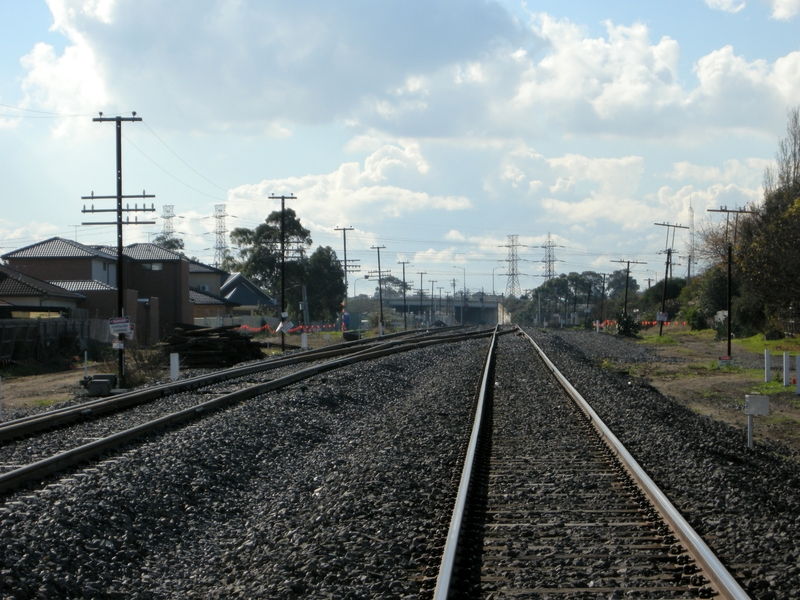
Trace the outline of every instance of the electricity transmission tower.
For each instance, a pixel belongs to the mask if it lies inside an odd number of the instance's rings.
[[[545,256],[542,261],[545,265],[545,271],[544,275],[545,281],[548,281],[555,276],[555,272],[554,265],[557,261],[554,251],[554,248],[563,247],[558,245],[553,241],[550,233],[548,232],[547,238],[545,242],[541,247],[545,249]]]
[[[226,235],[227,231],[226,227],[225,218],[227,217],[225,204],[217,204],[215,208],[215,243],[214,249],[215,251],[214,266],[218,268],[220,267],[224,259],[228,249]]]
[[[174,227],[173,220],[175,216],[174,211],[174,205],[164,205],[162,215],[161,215],[163,223],[162,232],[162,237],[166,240],[172,239],[174,236]]]
[[[518,263],[519,259],[517,249],[521,247],[528,247],[518,243],[518,235],[507,235],[507,243],[505,246],[508,250],[508,255],[506,261],[508,264],[506,296],[516,298],[521,297],[521,290],[519,280],[519,274]]]

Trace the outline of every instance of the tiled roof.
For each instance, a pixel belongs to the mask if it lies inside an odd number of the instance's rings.
[[[239,303],[205,292],[199,290],[195,288],[190,288],[189,294],[191,302],[198,305],[212,305],[239,306]]]
[[[97,280],[70,280],[68,281],[49,281],[50,284],[54,285],[73,292],[96,291],[107,291],[112,290],[116,291],[117,288]]]
[[[4,266],[0,265],[0,296],[8,297],[21,296],[40,296],[64,298],[76,299],[76,300],[85,298],[80,294],[69,291],[62,288],[18,272]]]
[[[179,261],[184,258],[181,254],[150,243],[136,243],[123,247],[123,255],[136,261]],[[95,246],[95,248],[104,252],[116,258],[117,252],[117,248],[113,246]]]
[[[216,267],[199,262],[200,261],[190,260],[189,263],[189,273],[210,273],[227,274],[226,272]]]
[[[273,306],[277,305],[276,300],[269,296],[255,284],[240,273],[234,273],[228,277],[221,287],[220,291],[226,299],[237,302],[241,305],[248,306],[268,305]]]
[[[84,245],[75,241],[54,237],[47,240],[33,244],[6,254],[1,257],[5,259],[26,258],[100,258],[108,260],[114,260],[116,256],[108,253],[101,249]]]

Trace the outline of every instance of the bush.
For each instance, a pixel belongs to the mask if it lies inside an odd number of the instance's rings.
[[[683,312],[683,317],[692,331],[708,329],[708,320],[704,314],[697,307],[689,307]]]
[[[617,334],[626,337],[634,337],[639,333],[640,327],[639,323],[635,321],[633,317],[630,314],[624,315],[620,312],[617,316]]]

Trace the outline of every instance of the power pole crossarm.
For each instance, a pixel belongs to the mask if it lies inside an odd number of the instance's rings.
[[[90,196],[83,196],[83,200],[108,199],[116,199],[116,210],[106,209],[95,209],[92,203],[90,209],[83,208],[82,213],[116,212],[116,222],[98,222],[82,223],[82,225],[116,225],[117,231],[117,300],[118,317],[124,316],[124,294],[125,286],[124,282],[123,249],[123,225],[130,224],[155,224],[155,221],[138,221],[138,217],[135,217],[134,222],[130,222],[129,217],[123,222],[123,212],[155,212],[155,206],[147,208],[145,204],[140,208],[136,204],[133,210],[128,206],[123,209],[122,200],[128,198],[154,198],[154,195],[146,195],[144,191],[142,195],[124,196],[122,182],[122,122],[133,122],[142,121],[142,117],[137,117],[134,111],[131,117],[103,117],[101,112],[99,117],[93,118],[93,122],[114,122],[116,126],[116,196],[95,196],[93,192]],[[119,369],[120,387],[124,387],[125,371],[124,348],[125,334],[118,334],[121,345],[119,349]]]

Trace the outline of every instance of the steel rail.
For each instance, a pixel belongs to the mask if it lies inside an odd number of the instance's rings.
[[[357,363],[394,354],[446,343],[492,336],[496,339],[497,331],[481,331],[454,339],[451,337],[420,340],[410,344],[395,344],[362,352],[307,368],[277,379],[229,393],[197,405],[153,420],[129,429],[60,453],[0,475],[0,493],[8,492],[28,482],[37,480],[88,460],[141,436],[195,418],[233,403],[249,399],[262,394],[270,392],[327,371]],[[502,333],[512,333],[510,329]]]
[[[675,507],[583,397],[561,373],[549,358],[530,336],[520,328],[516,329],[527,338],[545,365],[553,374],[561,386],[580,408],[620,461],[629,474],[636,482],[665,522],[671,526],[676,537],[703,568],[704,573],[725,600],[750,600],[750,596],[746,593],[717,557]]]
[[[466,505],[475,457],[483,419],[485,400],[492,367],[494,359],[499,326],[495,328],[489,348],[477,399],[475,417],[460,482],[459,488],[447,538],[440,565],[434,596],[434,600],[446,600],[450,591],[450,587],[464,514]]]
[[[83,419],[121,410],[178,393],[190,391],[236,378],[296,364],[338,356],[345,354],[366,352],[371,348],[416,343],[407,339],[386,339],[389,335],[382,338],[370,338],[301,353],[283,358],[262,361],[240,367],[235,367],[191,378],[115,395],[109,398],[104,398],[17,419],[0,424],[0,442],[25,436],[46,429],[63,426]],[[435,337],[428,337],[424,339],[449,340],[456,341],[473,336],[477,332],[464,332]],[[366,350],[359,347],[366,344],[370,344]],[[418,337],[425,337],[425,333]]]

